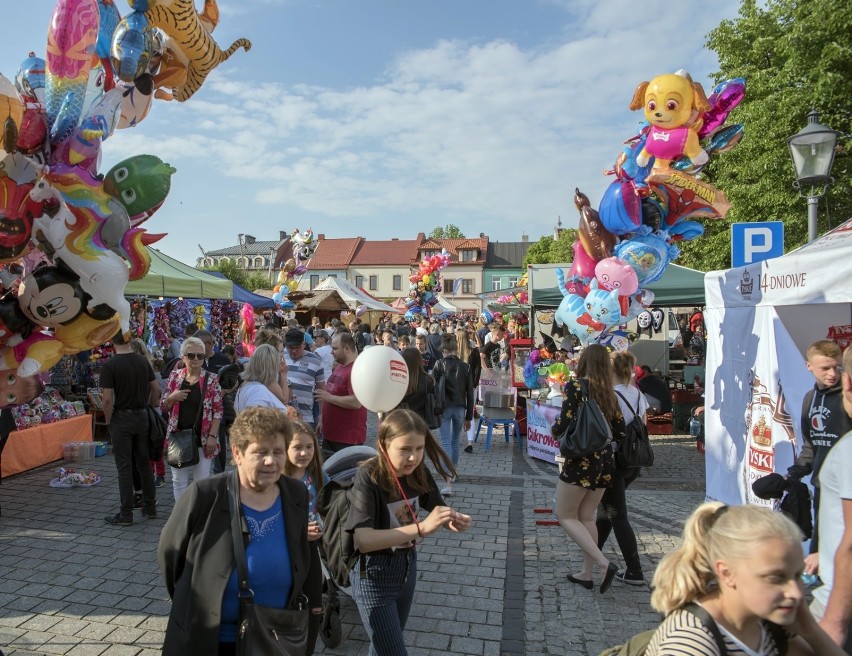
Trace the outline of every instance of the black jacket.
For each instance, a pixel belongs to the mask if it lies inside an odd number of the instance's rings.
[[[836,385],[820,390],[816,384],[803,400],[801,426],[803,441],[803,447],[793,466],[788,469],[788,475],[798,479],[812,473],[811,483],[815,487],[819,486],[818,475],[822,464],[831,447],[842,437],[852,430],[852,421],[844,409],[841,384],[839,381]]]
[[[172,603],[162,652],[164,656],[183,656],[187,654],[217,654],[222,597],[235,564],[230,529],[230,514],[226,475],[222,474],[192,484],[177,503],[161,534],[158,550],[158,561]],[[278,481],[281,496],[292,570],[293,586],[289,603],[293,603],[302,592],[307,595],[311,608],[321,606],[322,573],[317,549],[310,546],[307,539],[308,507],[308,492],[303,482],[283,476]],[[243,534],[249,531],[243,518]]]
[[[441,378],[445,377],[445,406],[456,405],[465,407],[465,421],[471,421],[473,417],[474,401],[474,389],[470,367],[466,362],[462,362],[457,356],[448,356],[437,361],[432,372],[437,387]]]

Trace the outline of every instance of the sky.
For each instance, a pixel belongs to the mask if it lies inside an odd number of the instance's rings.
[[[573,190],[578,187],[597,205],[610,180],[602,172],[612,166],[625,141],[636,133],[643,116],[628,109],[636,85],[657,75],[685,68],[710,94],[717,65],[715,54],[704,47],[707,34],[723,20],[736,18],[740,0],[692,1],[636,0],[219,0],[221,19],[212,36],[223,49],[242,36],[253,41],[250,52],[239,51],[213,71],[198,93],[184,103],[156,101],[148,117],[134,128],[117,131],[103,146],[102,174],[123,158],[144,153],[156,155],[177,168],[166,203],[144,226],[151,232],[169,234],[155,246],[170,256],[194,265],[201,252],[238,244],[238,233],[252,234],[258,241],[278,239],[279,232],[310,229],[329,238],[411,239],[440,225],[455,224],[469,237],[484,233],[493,241],[516,241],[551,234],[559,216],[565,228],[578,225]],[[11,80],[30,49],[43,57],[54,0],[19,0],[4,7],[4,35],[0,42],[0,71]],[[127,0],[114,0],[123,16],[130,11]]]

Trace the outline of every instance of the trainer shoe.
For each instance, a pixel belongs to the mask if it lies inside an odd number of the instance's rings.
[[[453,496],[453,490],[451,485],[448,485],[439,491],[443,497]]]
[[[615,576],[615,580],[631,585],[641,586],[646,584],[643,574],[636,575],[628,573],[626,570],[619,570]]]
[[[162,487],[165,485],[165,481],[164,476],[155,476],[154,483],[156,488]]]
[[[120,512],[116,514],[104,517],[104,521],[109,524],[117,526],[128,526],[132,525],[133,521],[132,517],[123,516]]]
[[[465,453],[472,453],[473,451],[473,447],[472,443],[470,443],[463,449]]]
[[[142,513],[146,518],[151,519],[157,519],[157,512],[156,508],[143,508]]]

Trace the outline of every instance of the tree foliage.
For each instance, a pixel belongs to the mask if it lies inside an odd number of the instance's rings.
[[[807,113],[814,107],[820,114],[820,122],[840,132],[832,175],[835,181],[819,205],[819,233],[823,233],[852,216],[852,161],[849,156],[852,115],[850,109],[852,82],[852,4],[842,0],[769,0],[765,3],[754,0],[743,0],[737,19],[724,21],[708,35],[707,46],[717,53],[721,67],[715,78],[716,82],[735,77],[746,78],[746,97],[727,122],[745,125],[745,137],[736,149],[716,157],[705,170],[707,180],[726,193],[733,206],[725,220],[705,223],[706,235],[685,246],[677,263],[704,270],[730,267],[730,222],[779,220],[785,223],[785,244],[787,252],[807,241],[807,203],[793,188],[795,176],[786,140],[805,126]]]
[[[578,236],[578,231],[574,229],[563,229],[557,240],[550,236],[544,236],[530,246],[523,262],[524,267],[529,264],[566,263],[573,261],[573,252],[572,247]]]
[[[464,239],[465,236],[459,227],[453,224],[448,224],[443,227],[439,226],[433,229],[428,236],[433,239]]]
[[[216,267],[200,269],[206,271],[216,271],[221,273],[234,283],[251,291],[259,289],[269,289],[274,287],[267,273],[256,271],[248,271],[239,266],[239,264],[233,261],[222,261]]]

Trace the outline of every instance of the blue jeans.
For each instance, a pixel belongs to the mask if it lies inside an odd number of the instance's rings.
[[[440,436],[442,448],[451,459],[455,466],[459,460],[459,441],[464,425],[466,410],[465,406],[459,405],[449,405],[444,409],[440,430]]]
[[[350,575],[353,597],[357,605],[363,625],[370,640],[369,656],[407,656],[403,634],[412,602],[417,578],[417,562],[416,551],[413,547],[405,555],[367,554],[363,579],[361,573],[361,565],[357,562]]]

